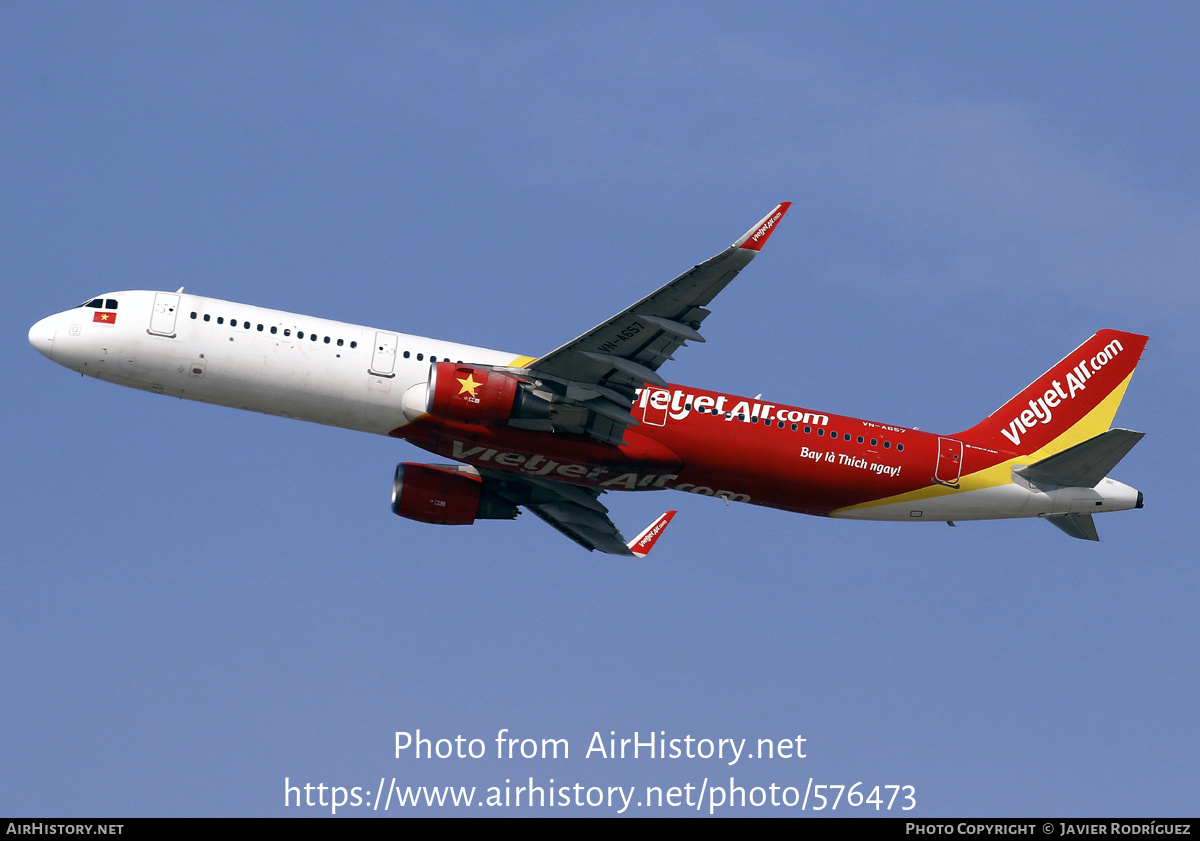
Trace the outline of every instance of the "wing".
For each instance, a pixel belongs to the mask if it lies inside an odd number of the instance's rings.
[[[693,268],[630,307],[568,343],[515,371],[534,384],[535,392],[554,406],[549,420],[512,423],[533,428],[579,433],[620,446],[625,428],[639,423],[630,413],[636,390],[647,384],[666,386],[656,370],[688,341],[704,342],[698,328],[710,312],[704,308],[757,254],[791,205],[787,201],[776,206],[771,212],[726,250]]]
[[[626,541],[608,516],[608,509],[597,499],[603,491],[537,478],[484,469],[478,472],[489,489],[511,502],[526,508],[558,531],[590,551],[600,551],[607,554],[645,557],[676,512],[671,510],[662,515],[632,541]]]

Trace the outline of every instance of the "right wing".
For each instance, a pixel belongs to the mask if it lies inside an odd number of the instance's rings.
[[[516,505],[524,507],[564,535],[590,551],[600,551],[607,554],[645,557],[676,512],[670,511],[663,514],[631,541],[626,541],[608,515],[608,510],[597,498],[603,491],[530,476],[525,476],[483,468],[478,472],[488,489]]]
[[[710,312],[705,307],[757,254],[791,205],[787,201],[776,206],[771,212],[726,250],[680,275],[663,287],[582,335],[521,368],[508,369],[535,386],[535,392],[554,406],[549,420],[512,422],[514,426],[587,434],[596,439],[620,446],[625,428],[640,423],[630,414],[636,389],[646,384],[666,386],[657,371],[685,341],[704,342],[697,329]]]

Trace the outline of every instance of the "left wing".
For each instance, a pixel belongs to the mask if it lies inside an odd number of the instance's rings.
[[[645,298],[577,338],[522,368],[508,369],[533,385],[536,394],[553,404],[549,420],[515,421],[511,425],[587,434],[596,439],[620,446],[625,428],[639,423],[630,413],[635,391],[647,383],[666,386],[656,370],[688,341],[705,342],[697,329],[710,312],[705,307],[757,254],[791,205],[784,201],[726,250],[689,270]]]
[[[597,500],[602,491],[529,476],[523,476],[484,468],[478,472],[488,488],[512,503],[526,508],[558,531],[590,551],[600,551],[607,554],[645,557],[676,512],[671,510],[663,514],[631,541],[626,541],[608,515],[608,509]]]

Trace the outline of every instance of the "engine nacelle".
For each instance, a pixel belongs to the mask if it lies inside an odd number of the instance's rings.
[[[450,525],[470,525],[477,519],[514,519],[519,513],[517,506],[489,490],[477,474],[462,471],[451,465],[441,466],[410,463],[397,465],[393,486],[391,507],[394,513],[400,516],[427,523]]]
[[[544,419],[549,417],[549,403],[533,395],[522,387],[516,377],[477,366],[444,361],[432,364],[426,398],[426,412],[440,418],[474,424],[501,424],[514,418],[531,419]]]

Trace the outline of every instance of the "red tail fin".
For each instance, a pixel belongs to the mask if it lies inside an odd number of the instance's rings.
[[[1022,455],[1043,451],[1048,455],[1079,443],[1107,431],[1147,341],[1146,336],[1111,330],[1103,330],[1095,334],[1034,382],[980,423],[955,437],[975,445]]]

